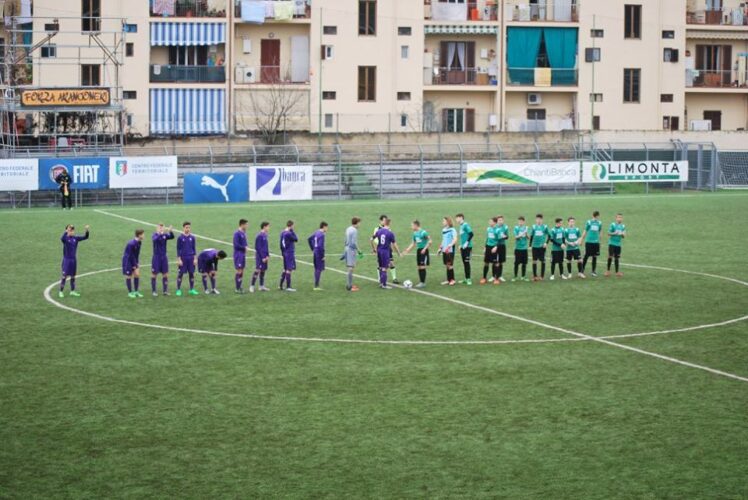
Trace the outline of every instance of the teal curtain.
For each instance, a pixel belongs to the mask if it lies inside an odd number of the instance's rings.
[[[577,29],[573,28],[544,28],[544,37],[546,49],[550,65],[552,69],[552,85],[573,85],[577,83],[576,67],[577,47]]]
[[[532,85],[534,82],[534,71],[541,43],[543,28],[525,27],[509,27],[507,35],[507,65],[509,69],[509,78],[511,84]]]

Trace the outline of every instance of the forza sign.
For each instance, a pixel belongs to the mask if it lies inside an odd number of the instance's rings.
[[[616,162],[582,162],[582,183],[615,183],[638,182],[688,182],[689,168],[688,161],[620,161]]]

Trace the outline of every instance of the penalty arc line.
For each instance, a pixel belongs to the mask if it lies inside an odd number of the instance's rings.
[[[421,290],[410,289],[412,291],[420,294],[477,310],[531,324],[570,335],[578,339],[595,342],[675,364],[703,371],[716,375],[748,383],[748,377],[742,376],[657,353],[598,337],[551,325],[495,310]],[[154,223],[128,217],[97,209],[94,212],[128,221],[155,227]],[[193,233],[196,237],[217,243],[231,246],[231,243],[213,238],[203,236]],[[346,272],[331,268],[331,271],[341,274],[347,274]],[[377,281],[372,278],[361,276],[356,277],[370,281]],[[312,263],[299,260],[298,262],[311,267]],[[272,256],[277,257],[277,255],[271,254]]]

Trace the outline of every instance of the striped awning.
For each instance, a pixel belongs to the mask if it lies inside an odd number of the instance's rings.
[[[444,34],[467,35],[496,35],[498,32],[498,27],[489,25],[426,25],[424,28],[426,35],[433,34]]]
[[[150,27],[150,36],[151,46],[190,46],[213,45],[222,44],[226,42],[226,27],[225,23],[213,22],[188,22],[184,23],[172,22],[153,22]]]
[[[227,130],[226,119],[226,102],[224,89],[150,89],[150,135],[196,135],[225,134]]]
[[[687,29],[687,38],[692,39],[715,40],[748,40],[748,31],[737,30],[733,31],[701,30],[697,30]]]

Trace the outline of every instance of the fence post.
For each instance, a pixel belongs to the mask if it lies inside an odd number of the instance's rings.
[[[701,190],[702,186],[702,182],[703,160],[703,145],[699,143],[697,150],[697,181],[696,186],[697,190]]]
[[[649,150],[646,143],[642,143],[645,151],[645,161],[649,162]],[[645,181],[645,194],[649,194],[650,190],[650,185],[649,181]]]
[[[383,152],[381,147],[378,143],[377,147],[379,154],[379,199],[383,199]]]
[[[121,188],[120,196],[120,200],[121,206],[124,206],[124,188]]]
[[[253,144],[252,146],[253,158],[253,166],[255,166],[256,168],[257,162],[257,153],[256,148]]]
[[[711,153],[712,157],[711,162],[711,178],[710,187],[712,192],[716,191],[717,186],[719,177],[718,175],[719,167],[719,156],[716,148],[713,143]]]
[[[537,143],[537,142],[534,141],[533,144],[536,151],[536,160],[538,160],[538,162],[541,158],[540,153],[540,149]]]
[[[208,146],[208,147],[210,162],[210,173],[212,173],[214,164],[213,150],[211,145]]]
[[[169,188],[167,185],[166,190],[166,205],[169,205]]]
[[[296,153],[296,165],[298,166],[300,163],[300,152],[298,146],[299,145],[294,145],[294,146]]]
[[[460,197],[463,197],[464,182],[463,175],[463,166],[464,152],[461,144],[458,144],[459,156],[459,193]]]
[[[424,194],[424,155],[422,146],[418,143],[420,168],[419,175],[419,184],[420,198],[423,198]]]
[[[30,208],[31,208],[32,205],[31,200],[32,193],[30,190],[28,193],[28,200],[27,207]]]
[[[338,168],[338,200],[342,199],[342,188],[343,182],[342,165],[341,150],[339,145],[336,145],[337,166]]]
[[[690,162],[688,156],[688,145],[684,143],[683,143],[681,147],[681,160],[683,161],[687,161],[688,163],[689,175],[690,173]],[[680,186],[680,191],[684,193],[686,183],[681,181]]]

